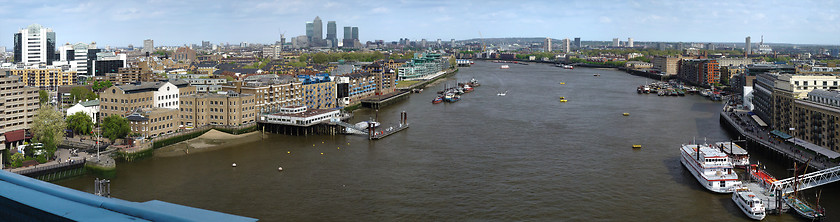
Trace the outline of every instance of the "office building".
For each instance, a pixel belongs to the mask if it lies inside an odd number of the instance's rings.
[[[154,45],[154,41],[151,39],[145,39],[143,43],[143,52],[150,53],[154,53],[155,51]]]
[[[27,65],[40,64],[52,65],[52,62],[56,60],[55,56],[56,46],[56,36],[52,29],[43,27],[37,24],[32,24],[26,28],[19,30],[19,32],[14,34],[14,63],[23,63]]]
[[[314,37],[314,23],[312,22],[306,22],[306,37],[308,42],[312,42],[312,41]]]
[[[579,37],[575,37],[574,40],[574,47],[576,47],[576,49],[581,49],[582,47],[581,38]]]
[[[614,47],[620,47],[620,40],[617,38],[613,38],[612,45]]]
[[[101,52],[96,54],[95,60],[92,64],[93,76],[104,76],[108,73],[118,73],[119,69],[123,67],[127,67],[127,54],[118,54],[114,52]]]
[[[151,108],[140,108],[133,110],[126,117],[129,123],[132,134],[138,134],[146,138],[152,138],[176,132],[179,128],[179,113],[178,109],[173,109],[153,107]]]
[[[682,59],[677,57],[663,56],[655,56],[651,62],[654,68],[660,70],[663,74],[670,75],[675,75],[678,73],[678,69],[679,61]]]
[[[627,47],[631,47],[630,48],[634,47],[634,45],[633,38],[628,38],[627,45]]]
[[[355,41],[359,41],[359,31],[358,27],[352,27],[352,39],[357,40]]]
[[[337,35],[337,31],[336,22],[334,21],[328,21],[327,28],[327,33],[326,37],[328,42],[329,42],[331,48],[336,48],[338,45]]]
[[[320,43],[321,39],[322,41],[324,37],[323,32],[323,26],[322,21],[317,15],[316,17],[313,21],[313,40],[316,42]]]
[[[172,59],[178,62],[186,63],[190,63],[197,62],[196,57],[197,54],[195,50],[185,47],[178,47],[172,55]]]

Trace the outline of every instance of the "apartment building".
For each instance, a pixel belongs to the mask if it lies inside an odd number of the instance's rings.
[[[242,94],[251,94],[255,95],[255,108],[258,113],[264,113],[276,111],[283,107],[292,106],[298,106],[303,105],[303,91],[302,83],[295,78],[290,76],[273,76],[250,81],[239,81],[230,83],[221,87],[223,91],[231,91]]]
[[[151,138],[176,132],[179,128],[179,111],[175,109],[162,108],[156,107],[150,108],[142,108],[135,110],[130,114],[126,116],[130,126],[131,132],[139,134],[147,138]]]
[[[143,82],[131,84],[113,86],[100,93],[101,118],[113,115],[117,115],[125,117],[131,114],[136,110],[146,108],[163,108],[176,110],[180,108],[179,99],[184,96],[195,95],[195,87],[190,86],[188,82],[181,80],[173,80],[166,82]]]
[[[29,66],[19,69],[13,69],[9,71],[11,75],[21,76],[24,83],[28,86],[43,88],[49,88],[70,85],[75,85],[77,81],[77,74],[76,72],[52,66]]]
[[[39,106],[39,96],[37,88],[27,87],[20,76],[8,75],[7,70],[0,70],[0,149],[7,147],[12,147],[23,144],[24,140],[28,139],[26,135],[25,131],[29,129]]]
[[[678,64],[681,59],[682,58],[676,57],[671,57],[657,56],[652,59],[651,63],[653,64],[653,67],[659,70],[663,73],[669,75],[676,75],[678,72]]]
[[[179,119],[180,117],[180,125],[187,127],[197,127],[207,125],[215,125],[238,126],[256,122],[256,96],[253,94],[242,94],[234,92],[219,92],[217,93],[202,93],[194,95],[185,96],[181,98]]]
[[[331,109],[336,108],[336,93],[337,87],[336,82],[332,81],[330,76],[326,72],[321,74],[311,75],[298,75],[298,77],[302,83],[303,99],[303,104],[310,109]]]

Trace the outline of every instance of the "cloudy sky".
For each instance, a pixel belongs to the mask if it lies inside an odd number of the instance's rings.
[[[141,46],[143,39],[155,39],[155,45],[199,44],[203,40],[219,43],[272,43],[279,39],[279,34],[284,31],[287,38],[305,34],[305,23],[320,15],[325,27],[328,21],[337,21],[340,39],[343,26],[358,26],[361,41],[378,40],[395,41],[400,38],[421,39],[463,39],[478,38],[480,33],[485,37],[550,37],[558,39],[580,37],[584,40],[608,41],[614,38],[626,39],[631,36],[635,41],[742,42],[747,35],[756,43],[763,34],[766,42],[840,45],[840,1],[675,1],[665,0],[635,1],[631,0],[607,1],[595,0],[567,1],[517,1],[471,0],[379,1],[285,0],[271,1],[225,0],[198,1],[188,0],[152,0],[142,1],[120,0],[63,1],[25,0],[16,1],[0,0],[0,37],[0,46],[12,47],[13,33],[35,22],[53,29],[60,44],[71,42],[97,42],[99,46]]]

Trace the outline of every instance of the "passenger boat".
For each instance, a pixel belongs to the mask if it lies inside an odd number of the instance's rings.
[[[500,96],[506,96],[507,91],[503,92],[501,92],[496,95]]]
[[[563,68],[566,69],[574,69],[574,67],[570,65],[564,65]]]
[[[510,68],[509,65],[502,65],[501,64],[500,69],[509,69]]]
[[[681,162],[703,187],[713,192],[720,193],[732,193],[741,183],[738,179],[737,175],[733,170],[734,167],[726,154],[707,145],[693,144],[684,145],[680,148],[681,154]]]
[[[441,96],[436,97],[435,99],[433,99],[432,103],[435,104],[437,104],[443,102],[443,97]]]
[[[443,100],[447,102],[453,103],[459,101],[461,97],[454,93],[448,93],[444,96]]]
[[[749,165],[749,155],[747,151],[738,145],[731,142],[718,142],[713,145],[718,148],[723,152],[728,155],[734,166],[738,168],[744,168]]]
[[[761,199],[757,198],[755,194],[750,189],[742,187],[743,188],[736,188],[733,193],[732,199],[739,208],[750,218],[756,220],[762,220],[766,217],[765,209],[764,205]]]

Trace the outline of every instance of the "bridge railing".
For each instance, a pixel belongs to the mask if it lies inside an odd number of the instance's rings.
[[[840,181],[840,166],[831,168],[810,173],[800,176],[798,180],[799,186],[798,184],[797,190],[803,190],[834,182]],[[781,191],[783,194],[792,193],[795,182],[793,177],[781,180],[774,182],[772,187],[771,192]]]

